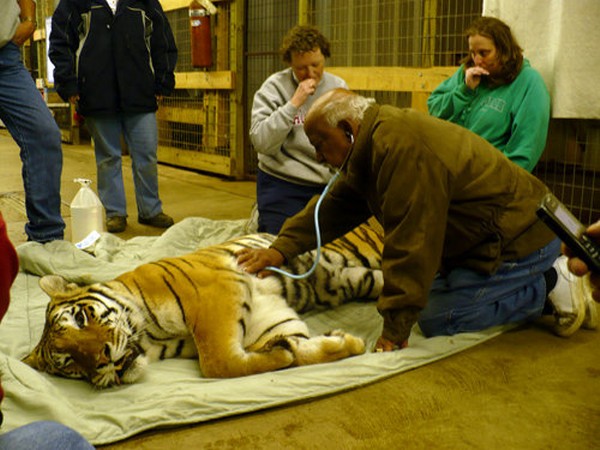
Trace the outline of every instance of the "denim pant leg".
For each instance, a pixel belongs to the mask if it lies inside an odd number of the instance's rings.
[[[126,201],[122,171],[122,151],[121,142],[122,126],[119,116],[111,116],[109,117],[86,117],[86,125],[94,140],[94,148],[97,168],[98,188],[98,195],[106,211],[106,217],[127,216]]]
[[[58,239],[63,239],[65,224],[61,214],[61,198],[60,194],[62,165],[62,152],[60,131],[52,115],[35,85],[29,73],[22,64],[19,47],[11,42],[0,48],[0,117],[20,148],[20,156],[22,163],[22,173],[28,222],[25,226],[25,230],[30,240],[43,242]]]
[[[453,335],[457,333],[479,331],[492,326],[540,318],[546,299],[546,286],[543,273],[551,268],[553,263],[560,253],[560,241],[556,239],[545,247],[520,260],[504,262],[494,275],[483,275],[467,269],[460,268],[453,270],[446,276],[437,276],[431,288],[427,305],[420,315],[419,324],[424,334],[429,337],[440,335]]]
[[[132,161],[132,169],[136,200],[137,204],[138,216],[144,218],[151,218],[162,212],[162,204],[159,198],[157,159],[158,133],[155,113],[144,113],[140,114],[123,114],[123,121],[124,136],[129,148]]]
[[[92,450],[95,448],[91,444],[86,441],[84,437],[74,430],[59,423],[50,421],[39,421],[27,424],[0,435],[0,450],[30,449],[41,450]]]
[[[311,198],[315,195],[320,195],[326,186],[305,186],[292,183],[279,179],[264,172],[259,169],[257,173],[257,206],[259,214],[258,221],[258,231],[277,235],[286,220],[303,209]]]

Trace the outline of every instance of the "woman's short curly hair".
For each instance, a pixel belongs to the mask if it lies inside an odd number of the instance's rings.
[[[322,54],[326,57],[330,57],[330,44],[326,37],[314,26],[306,25],[298,25],[289,30],[289,31],[284,38],[280,50],[284,62],[291,63],[291,58],[292,52],[302,53],[315,50],[316,48],[320,49]]]

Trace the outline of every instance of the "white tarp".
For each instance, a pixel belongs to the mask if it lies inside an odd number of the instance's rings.
[[[4,416],[2,433],[37,420],[54,420],[74,428],[95,445],[112,443],[153,428],[196,423],[249,412],[351,389],[438,360],[486,341],[511,327],[499,327],[478,333],[466,333],[450,337],[424,338],[416,326],[411,335],[408,348],[401,351],[384,353],[370,353],[332,363],[300,367],[234,379],[209,379],[201,377],[197,361],[189,359],[172,359],[150,364],[139,383],[98,390],[85,381],[61,378],[38,372],[20,361],[38,342],[42,332],[48,298],[38,286],[39,276],[50,273],[58,273],[73,281],[88,283],[110,279],[143,263],[164,257],[180,255],[245,233],[244,221],[215,221],[199,218],[188,218],[176,224],[159,237],[138,237],[125,241],[107,233],[102,235],[92,256],[66,241],[55,241],[44,245],[32,242],[18,246],[18,251],[22,269],[11,290],[11,304],[0,326],[0,375],[5,393],[2,409]],[[373,303],[355,302],[332,310],[308,313],[304,317],[313,333],[318,334],[337,327],[364,338],[371,350],[381,332],[382,321]]]

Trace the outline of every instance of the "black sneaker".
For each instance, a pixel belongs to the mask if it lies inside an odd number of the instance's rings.
[[[138,217],[138,222],[141,224],[147,225],[159,228],[168,228],[174,224],[174,220],[169,216],[161,212],[154,217],[148,218]]]
[[[122,216],[115,216],[107,218],[106,223],[106,227],[108,232],[113,233],[118,233],[124,231],[126,228],[127,222],[126,217]]]

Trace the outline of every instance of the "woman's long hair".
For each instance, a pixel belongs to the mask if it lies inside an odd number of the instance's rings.
[[[472,36],[479,35],[491,39],[495,46],[500,67],[499,73],[486,77],[486,81],[489,86],[498,86],[511,83],[517,76],[522,68],[523,60],[522,50],[512,33],[509,26],[497,18],[489,17],[480,17],[469,26],[465,32],[467,38]],[[466,69],[474,66],[474,62],[470,53],[459,62],[465,65]]]

